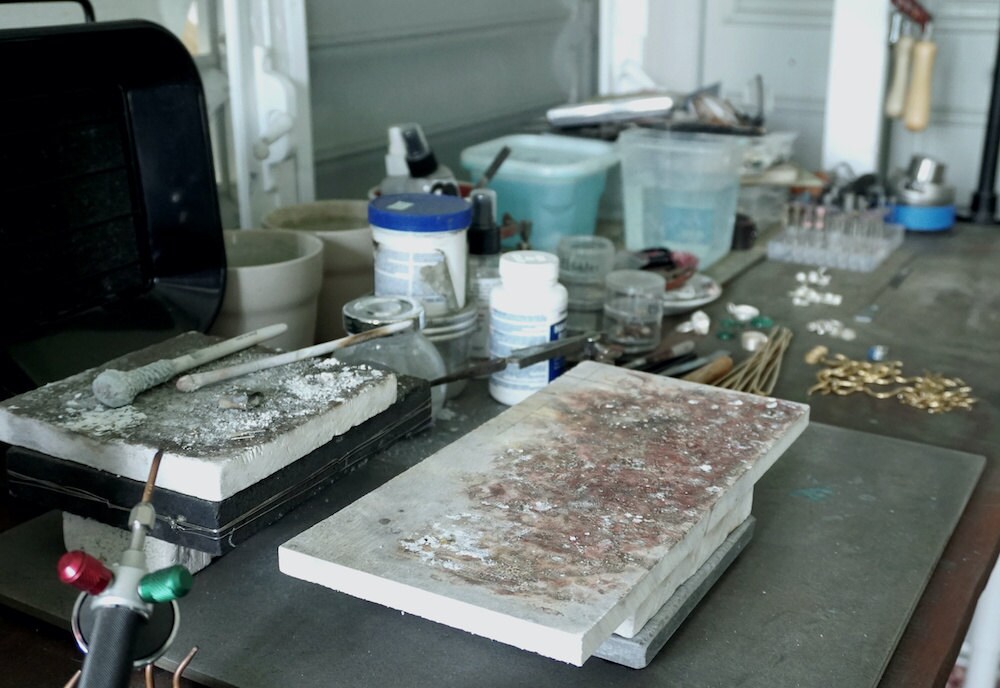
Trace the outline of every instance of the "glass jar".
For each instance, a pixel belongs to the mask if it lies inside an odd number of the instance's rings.
[[[428,380],[439,378],[446,374],[446,367],[438,348],[423,334],[424,320],[424,309],[420,302],[413,298],[398,296],[374,296],[370,295],[354,299],[343,306],[344,327],[347,333],[355,334],[393,323],[408,321],[414,323],[412,328],[399,333],[374,339],[350,346],[336,353],[336,358],[347,363],[376,363],[400,373]],[[446,391],[444,386],[440,385],[431,388],[432,416],[437,419],[444,404]]]
[[[654,350],[660,343],[663,309],[663,298],[667,281],[662,275],[638,270],[618,270],[608,273],[605,280],[604,329],[608,342],[621,346],[626,354],[633,355]]]
[[[559,282],[565,286],[568,292],[567,334],[571,335],[597,331],[601,331],[606,276],[612,269],[614,261],[614,245],[608,238],[596,236],[569,236],[561,238],[557,251],[559,259]]]

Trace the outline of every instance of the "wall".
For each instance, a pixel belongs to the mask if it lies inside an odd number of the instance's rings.
[[[774,109],[768,121],[771,129],[793,129],[802,132],[796,147],[797,159],[812,170],[820,167],[833,0],[650,0],[645,69],[662,85],[683,90],[721,80],[726,95],[740,98],[745,83],[759,72],[772,92]],[[948,179],[958,187],[958,204],[967,204],[977,179],[1000,22],[1000,7],[994,0],[942,0],[923,3],[935,14],[934,37],[938,47],[933,86],[931,124],[925,132],[911,133],[894,121],[888,132],[891,168],[904,167],[913,153],[930,154],[949,165]]]
[[[414,120],[422,125],[440,159],[460,174],[459,155],[469,145],[516,130],[554,105],[589,96],[595,92],[596,18],[597,0],[465,0],[460,3],[447,0],[365,0],[311,0],[307,5],[309,64],[317,198],[362,197],[383,178],[387,125]],[[186,0],[94,0],[99,21],[139,16],[180,27],[190,2]],[[45,6],[31,5],[0,6],[0,28],[78,22],[83,18],[79,8],[68,2]],[[201,5],[216,8],[219,3],[203,0]]]
[[[486,0],[401,2],[397,0],[370,0],[362,2],[314,0],[307,5],[317,198],[361,196],[383,177],[387,125],[414,120],[421,124],[440,160],[460,175],[459,154],[463,147],[512,131],[544,113],[550,106],[593,94],[595,3],[587,0]]]

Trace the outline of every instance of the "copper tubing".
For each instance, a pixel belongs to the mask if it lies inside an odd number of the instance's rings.
[[[163,450],[157,450],[153,458],[146,484],[145,485],[141,501],[148,504],[151,500],[154,487],[159,467],[163,454]]]
[[[183,673],[191,662],[199,649],[198,646],[193,646],[187,655],[182,659],[173,675],[172,682],[172,688],[180,688],[180,681]]]

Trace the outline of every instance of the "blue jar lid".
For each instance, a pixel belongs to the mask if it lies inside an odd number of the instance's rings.
[[[471,224],[472,210],[468,202],[455,196],[414,193],[383,196],[370,201],[368,208],[368,219],[371,225],[391,230],[415,232],[440,232],[466,229]]]

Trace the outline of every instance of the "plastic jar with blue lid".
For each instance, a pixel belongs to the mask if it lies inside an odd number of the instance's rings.
[[[400,194],[376,198],[369,203],[368,218],[372,228],[375,247],[374,288],[377,296],[410,296],[420,300],[429,318],[461,310],[465,305],[468,249],[466,237],[472,214],[470,204],[459,197],[427,194]]]

